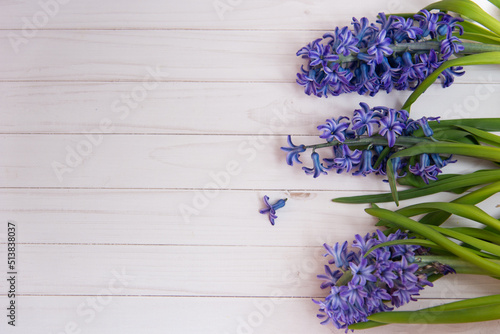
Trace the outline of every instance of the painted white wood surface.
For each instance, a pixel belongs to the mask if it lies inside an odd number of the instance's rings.
[[[286,134],[296,135],[296,141],[315,142],[315,126],[330,117],[352,113],[362,100],[373,105],[401,105],[409,93],[380,94],[374,98],[352,95],[326,99],[308,98],[294,82],[301,61],[293,55],[301,46],[336,26],[348,24],[351,16],[372,18],[379,12],[412,12],[432,1],[303,1],[224,1],[232,9],[218,15],[213,1],[57,1],[5,1],[0,3],[0,220],[17,222],[19,242],[18,328],[12,329],[0,321],[0,333],[331,333],[343,333],[320,325],[311,298],[322,296],[315,275],[323,270],[322,243],[352,240],[353,234],[372,232],[374,221],[360,207],[330,203],[333,197],[388,190],[380,179],[332,175],[315,180],[304,175],[299,166],[287,167],[279,147],[286,144]],[[414,106],[414,116],[441,114],[444,118],[498,117],[500,73],[496,67],[467,68],[467,74],[445,91],[435,84]],[[500,292],[498,281],[470,276],[454,276],[438,281],[433,289],[423,290],[421,301],[407,306],[409,310],[459,299]],[[395,326],[370,330],[366,333],[489,333],[497,331],[499,321],[477,325]],[[274,227],[258,212],[263,194],[290,198]],[[0,259],[6,259],[6,228],[0,228]],[[481,204],[483,208],[498,216],[498,197]],[[478,168],[470,162],[447,169],[457,172]],[[0,281],[0,303],[7,303],[5,280]],[[13,35],[24,38],[22,43],[12,48]],[[182,215],[186,206],[195,207],[196,214]],[[53,162],[66,165],[57,175]],[[226,179],[228,163],[232,174]],[[441,195],[432,200],[450,199]],[[31,30],[29,22],[40,26]]]

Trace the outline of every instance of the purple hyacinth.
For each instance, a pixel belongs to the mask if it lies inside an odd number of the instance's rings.
[[[378,245],[383,242],[409,239],[408,235],[399,230],[386,236],[382,231],[378,230],[376,232],[363,237],[356,235],[354,245],[364,244],[357,251],[349,250],[347,242],[341,244],[337,243],[333,246],[325,244],[326,256],[333,257],[325,267],[325,273],[317,277],[322,280],[321,289],[329,289],[329,294],[322,300],[313,300],[319,307],[318,318],[322,319],[322,324],[331,324],[339,329],[348,329],[348,326],[355,323],[367,321],[367,317],[375,313],[394,310],[387,304],[388,300],[393,306],[399,307],[415,299],[425,286],[433,286],[427,279],[427,276],[435,274],[443,275],[454,272],[452,268],[444,264],[435,263],[430,266],[420,268],[417,264],[401,255],[401,249],[397,245],[381,247],[370,252],[365,248]],[[405,251],[413,254],[425,252],[423,247],[412,245],[403,245],[408,247]],[[336,267],[330,267],[333,263]]]
[[[320,157],[318,153],[314,151],[311,155],[311,158],[313,162],[313,167],[311,168],[307,167],[303,167],[303,171],[304,170],[306,174],[311,175],[315,178],[322,174],[327,174],[327,170],[320,161]]]
[[[303,163],[299,160],[300,154],[306,151],[305,145],[301,145],[297,146],[293,144],[292,140],[290,135],[288,135],[287,140],[289,147],[281,147],[281,149],[287,152],[288,152],[287,155],[286,160],[288,165],[292,166],[294,161],[297,163]]]
[[[437,165],[432,165],[428,154],[421,154],[419,162],[415,163],[415,166],[410,166],[409,171],[413,174],[421,177],[424,182],[428,184],[430,180],[437,180],[437,175],[442,172]]]
[[[392,148],[395,144],[397,136],[401,135],[406,126],[401,120],[399,116],[399,111],[393,110],[395,109],[390,109],[386,115],[380,118],[379,122],[380,126],[379,134],[386,137],[388,141],[388,146]]]
[[[351,26],[337,27],[332,33],[325,33],[321,39],[317,39],[300,49],[296,54],[309,62],[297,75],[297,83],[303,86],[306,94],[321,97],[336,96],[344,93],[355,92],[372,96],[382,89],[389,93],[392,89],[404,90],[414,89],[438,67],[452,55],[462,52],[464,48],[461,40],[453,34],[462,34],[461,20],[442,12],[431,13],[425,9],[412,17],[406,18],[379,13],[379,17],[374,24],[364,17],[360,19],[353,18]],[[453,77],[462,72],[450,70],[441,76],[445,78],[442,82],[443,87],[449,86],[453,81]],[[411,48],[411,43],[418,43],[432,41],[439,43],[439,48],[433,45],[417,51]],[[409,44],[408,48],[397,47],[404,43]]]
[[[354,115],[352,119],[352,130],[355,130],[357,135],[362,135],[366,132],[370,137],[374,132],[375,128],[378,124],[377,117],[380,117],[380,114],[369,108],[369,107],[366,103],[360,102],[361,109],[354,110]]]
[[[346,131],[351,123],[342,123],[343,118],[348,120],[348,118],[343,116],[336,120],[332,118],[326,120],[326,124],[318,125],[317,129],[324,132],[320,136],[320,138],[325,139],[329,142],[333,141],[334,139],[340,142],[344,142],[346,138]]]
[[[266,208],[259,211],[262,214],[268,214],[271,224],[274,225],[275,223],[275,219],[277,218],[276,211],[277,210],[285,206],[287,199],[281,199],[276,202],[277,203],[271,204],[269,202],[269,198],[266,194],[263,198],[263,200],[266,206]]]

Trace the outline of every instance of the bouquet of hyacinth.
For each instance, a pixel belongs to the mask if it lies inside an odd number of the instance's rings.
[[[402,108],[408,110],[413,101],[433,82],[441,76],[443,87],[449,87],[454,81],[454,77],[464,75],[462,65],[495,64],[500,63],[500,23],[470,0],[443,0],[430,5],[415,15],[386,15],[382,12],[374,24],[364,17],[359,20],[353,18],[352,27],[338,27],[300,49],[297,54],[308,61],[297,75],[297,83],[304,87],[306,94],[321,97],[335,96],[351,92],[374,95],[380,91],[405,90],[416,90]],[[454,16],[444,11],[455,12]],[[434,9],[442,10],[437,12],[430,12]],[[498,5],[498,1],[491,1]]]
[[[311,150],[312,166],[301,168],[315,178],[332,171],[365,177],[369,174],[382,175],[389,182],[391,193],[338,198],[334,202],[372,204],[365,211],[379,220],[376,225],[386,228],[364,236],[356,235],[350,249],[347,242],[324,246],[330,259],[324,274],[317,276],[323,281],[321,288],[330,291],[324,299],[314,301],[319,307],[321,322],[345,329],[362,329],[394,323],[424,323],[428,324],[473,322],[500,319],[500,295],[485,296],[411,312],[393,310],[415,299],[422,289],[432,286],[434,281],[450,273],[477,274],[500,278],[500,221],[475,205],[500,192],[500,136],[491,133],[500,131],[500,118],[443,120],[436,116],[412,119],[409,112],[411,104],[440,76],[444,88],[454,83],[454,77],[464,74],[462,65],[500,64],[500,22],[469,0],[443,0],[430,5],[415,15],[380,15],[375,25],[366,19],[353,19],[352,27],[337,28],[299,50],[296,54],[309,61],[297,76],[297,81],[309,96],[327,97],[352,92],[374,95],[381,90],[414,90],[402,108],[372,107],[362,102],[352,115],[329,119],[317,127],[323,142],[314,145],[296,144],[288,135],[288,146],[283,147],[288,165],[301,164],[301,154]],[[412,205],[392,211],[378,207],[375,203],[404,200],[437,193],[442,191],[464,194],[450,202],[426,202]],[[457,162],[461,155],[494,162],[490,168],[467,174],[446,174],[442,171],[448,164]],[[452,214],[474,222],[476,227],[455,226],[446,228],[441,226]],[[277,209],[285,206],[284,198],[272,205],[266,198],[266,208],[260,213],[268,213],[273,225]],[[398,192],[396,182],[411,188]],[[489,0],[499,8],[500,0]]]

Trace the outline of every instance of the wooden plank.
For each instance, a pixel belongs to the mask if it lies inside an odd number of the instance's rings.
[[[411,92],[381,93],[373,97],[350,94],[324,99],[307,96],[296,83],[246,83],[162,82],[141,101],[128,98],[139,84],[119,82],[107,83],[96,83],[0,82],[0,114],[2,119],[0,133],[80,133],[99,132],[100,122],[104,117],[113,120],[113,133],[154,134],[255,134],[273,125],[272,132],[277,135],[318,135],[316,127],[327,118],[352,115],[354,109],[359,108],[359,102],[365,101],[372,106],[380,105],[399,107]],[[488,77],[483,84],[456,84],[446,89],[434,84],[418,101],[412,110],[412,117],[441,115],[443,119],[472,117],[494,117],[499,100],[500,85],[488,82]]]
[[[320,247],[187,246],[77,245],[43,245],[17,244],[17,270],[21,284],[17,285],[17,293],[21,295],[89,295],[104,289],[112,288],[113,284],[121,286],[120,295],[184,296],[269,296],[275,289],[280,289],[282,296],[293,297],[322,297],[325,293],[319,287],[320,282],[315,276],[324,272],[323,266],[328,262],[322,255],[325,251]],[[435,282],[435,286],[421,291],[421,298],[466,298],[490,294],[500,293],[498,281],[490,277],[471,275],[451,275]],[[2,247],[0,255],[6,259],[6,247]]]
[[[157,81],[221,81],[236,82],[240,81],[293,82],[303,61],[294,55],[299,49],[323,34],[315,31],[207,31],[185,30],[181,31],[143,30],[49,30],[39,31],[37,37],[14,49],[7,38],[10,31],[2,30],[0,34],[0,49],[6,50],[0,63],[0,81],[136,81],[153,88]],[[468,74],[457,79],[457,83],[477,82],[491,75],[493,82],[500,83],[500,72],[491,70],[499,67],[482,65],[470,70]]]
[[[433,1],[423,0],[406,3],[402,1],[364,1],[362,7],[356,2],[348,2],[339,6],[336,2],[306,1],[283,2],[278,0],[266,1],[262,0],[246,1],[209,0],[205,1],[188,0],[177,3],[169,1],[147,0],[139,3],[131,0],[120,1],[120,5],[90,0],[83,3],[66,0],[47,0],[41,1],[30,0],[22,2],[12,1],[3,4],[0,16],[0,29],[25,29],[29,32],[30,22],[35,28],[50,29],[112,29],[116,28],[127,29],[332,29],[334,24],[347,25],[352,16],[367,16],[374,19],[378,12],[415,12]]]
[[[146,331],[152,334],[174,333],[239,334],[248,333],[273,334],[281,332],[286,333],[344,333],[344,330],[336,330],[329,326],[321,326],[316,316],[317,306],[308,299],[270,298],[216,298],[128,297],[115,295],[110,298],[79,296],[19,296],[19,318],[17,327],[28,333],[36,333],[42,329],[47,333],[58,334],[76,332],[98,334],[116,332],[124,334],[133,334]],[[440,325],[392,325],[368,330],[369,334],[382,334],[419,333],[437,334],[445,332],[472,334],[489,332],[494,333],[500,324],[499,320],[481,323]],[[415,303],[411,303],[400,309],[411,310],[442,304],[444,300],[432,299],[423,299]],[[16,333],[15,329],[10,328],[2,321],[0,328],[4,333]]]
[[[258,136],[176,135],[105,135],[101,134],[79,135],[0,135],[0,166],[4,172],[0,175],[0,187],[45,187],[178,189],[194,188],[199,189],[247,189],[328,190],[387,191],[388,187],[378,176],[368,177],[332,174],[315,179],[304,173],[300,165],[288,166],[285,161],[285,153],[278,148],[287,145],[285,136],[269,136],[264,133]],[[467,159],[461,158],[462,163],[448,166],[446,172],[469,172],[489,165],[478,165],[466,163]],[[294,142],[306,144],[321,143],[317,137],[298,137]],[[308,152],[303,158],[304,166],[312,166]],[[323,157],[334,153],[325,147]]]
[[[331,198],[358,194],[353,191],[292,192],[270,191],[222,191],[205,202],[205,206],[194,206],[193,201],[199,201],[203,192],[189,191],[137,190],[35,189],[31,190],[3,189],[0,193],[0,220],[17,222],[21,242],[31,244],[124,244],[147,245],[188,245],[281,246],[320,247],[325,243],[332,244],[346,240],[352,242],[355,234],[366,234],[375,230],[375,220],[363,211],[366,205],[348,205],[329,202]],[[269,195],[272,201],[282,198],[288,198],[286,206],[279,210],[275,226],[270,225],[267,216],[259,214],[258,210],[263,207],[262,198],[264,194]],[[498,199],[492,198],[479,205],[483,210],[494,215],[500,210],[496,207]],[[428,201],[446,201],[455,197],[449,194],[441,194],[424,199]],[[465,220],[454,217],[453,224],[471,225]],[[395,209],[394,204],[388,203],[380,206]],[[184,208],[189,206],[198,212],[194,213]],[[403,201],[404,205],[411,205],[414,201]]]

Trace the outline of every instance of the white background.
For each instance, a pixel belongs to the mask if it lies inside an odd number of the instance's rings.
[[[353,1],[206,0],[40,1],[1,0],[0,13],[0,267],[6,278],[7,221],[17,223],[17,327],[7,326],[7,286],[4,277],[0,282],[0,333],[325,333],[344,332],[320,325],[311,298],[325,296],[315,276],[323,271],[322,243],[352,240],[354,234],[373,232],[375,221],[364,213],[365,206],[333,205],[330,198],[389,190],[379,177],[356,177],[332,174],[315,179],[304,174],[299,166],[287,167],[280,146],[286,145],[286,134],[293,134],[295,143],[318,143],[316,126],[328,118],[351,114],[361,100],[373,105],[400,106],[410,92],[382,93],[373,98],[353,94],[325,99],[306,96],[294,80],[302,61],[294,55],[299,48],[333,28],[349,24],[352,16],[374,18],[378,12],[414,12],[432,2],[385,0]],[[497,66],[472,67],[448,90],[435,85],[413,106],[413,116],[474,117],[498,117],[500,72]],[[485,277],[455,276],[439,280],[434,288],[423,290],[420,301],[408,306],[415,309],[444,302],[500,292],[499,282]],[[497,333],[499,321],[477,324],[430,326],[390,326],[369,330],[365,333]],[[265,193],[273,200],[289,198],[274,227],[259,211]],[[498,197],[483,205],[491,214],[497,214]],[[463,162],[449,170],[470,171],[476,166]]]

